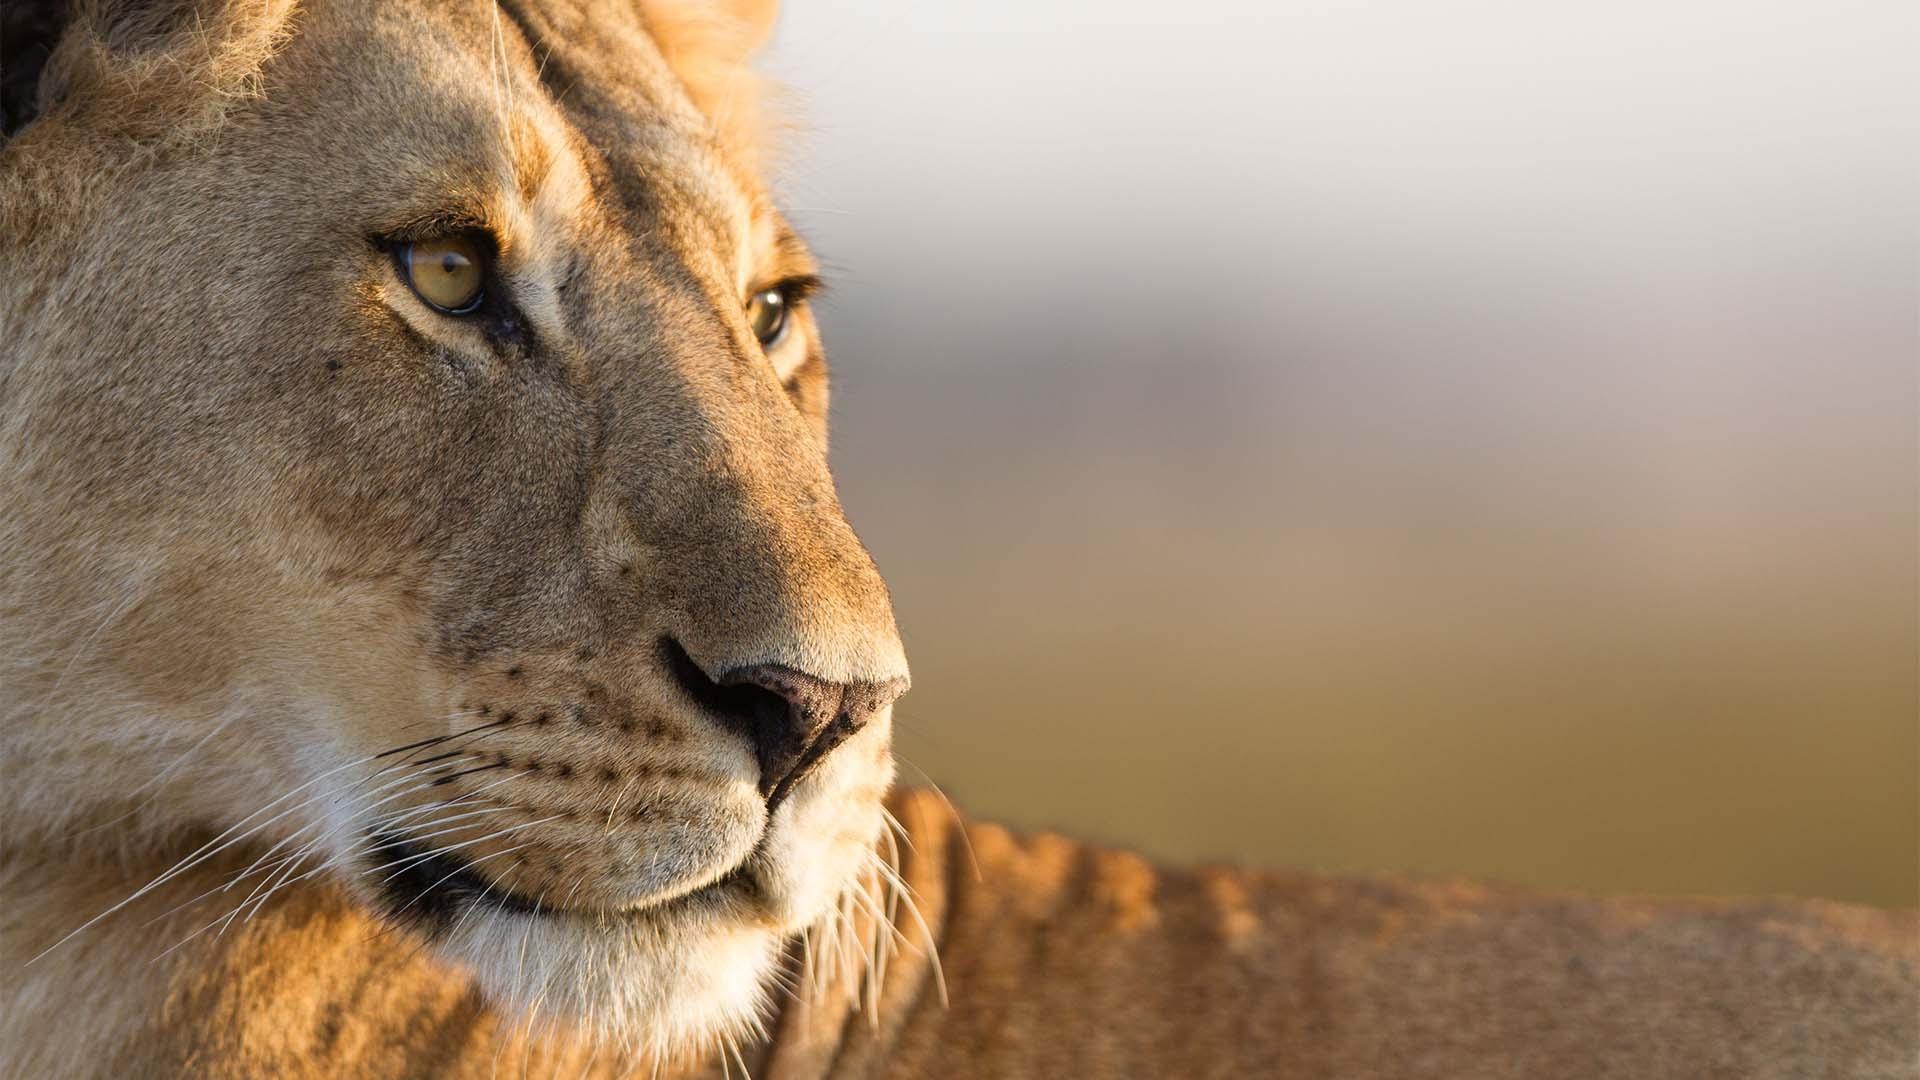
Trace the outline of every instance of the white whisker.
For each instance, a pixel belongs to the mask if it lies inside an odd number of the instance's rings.
[[[555,815],[508,827],[475,839],[442,846],[429,851],[384,864],[375,868],[375,872],[392,867],[394,871],[382,879],[383,883],[392,880],[409,867],[419,862],[509,834],[555,821],[565,815]]]

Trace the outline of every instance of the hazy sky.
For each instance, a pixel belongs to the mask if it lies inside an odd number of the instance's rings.
[[[1387,289],[1446,290],[1445,303],[1512,297],[1506,318],[1609,317],[1609,311],[1563,311],[1608,299],[1676,306],[1846,302],[1860,332],[1907,331],[1915,240],[1915,19],[1911,5],[1701,3],[1521,4],[876,3],[790,4],[771,67],[794,87],[805,147],[786,185],[799,216],[852,283],[894,306],[935,291],[964,320],[1007,310],[1022,317],[1106,317],[1090,330],[1122,343],[1141,318],[1231,318],[1242,306],[1312,295],[1333,304]],[[900,349],[890,363],[933,363],[960,359],[938,346]],[[1125,296],[1130,320],[1090,306]],[[1033,361],[1004,353],[965,356],[969,363]]]
[[[781,190],[831,269],[822,317],[835,367],[835,464],[852,517],[892,582],[915,671],[902,745],[974,808],[1181,852],[1336,865],[1449,870],[1604,887],[1806,891],[1890,900],[1920,889],[1916,592],[1920,212],[1919,5],[1887,3],[790,3],[769,65],[792,89],[802,130]]]

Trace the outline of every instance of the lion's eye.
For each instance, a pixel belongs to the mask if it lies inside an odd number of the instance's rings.
[[[456,235],[406,244],[398,252],[400,264],[411,287],[424,302],[448,314],[463,315],[475,311],[484,299],[485,271],[485,256],[480,244],[470,237]]]
[[[771,348],[785,336],[789,319],[789,300],[784,287],[775,287],[758,292],[748,302],[748,318],[753,332],[764,348]]]

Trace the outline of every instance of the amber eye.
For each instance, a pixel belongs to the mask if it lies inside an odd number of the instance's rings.
[[[406,244],[398,250],[399,262],[411,287],[424,302],[448,314],[463,315],[476,310],[484,299],[485,257],[480,244],[472,237],[456,235]]]
[[[772,348],[784,337],[789,321],[789,302],[785,289],[780,286],[761,291],[750,299],[747,312],[750,325],[755,335],[764,348]]]

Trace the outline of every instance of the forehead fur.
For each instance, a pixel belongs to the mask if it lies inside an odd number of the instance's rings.
[[[79,0],[39,80],[39,119],[0,147],[0,238],[23,242],[92,201],[125,169],[174,153],[212,146],[229,117],[271,91],[271,63],[319,15],[346,6],[281,0]],[[470,42],[486,41],[484,52],[455,48],[436,57],[439,63],[479,62],[489,68],[483,80],[447,80],[445,84],[492,88],[495,119],[516,152],[513,171],[525,198],[551,174],[552,139],[527,138],[535,122],[525,113],[541,82],[562,97],[573,80],[549,77],[556,45],[590,39],[612,64],[593,71],[593,77],[647,85],[645,101],[652,116],[700,137],[737,189],[757,195],[761,170],[770,160],[769,86],[748,64],[772,26],[772,5],[758,0],[551,0],[466,0],[433,8],[436,16],[467,31]],[[417,16],[410,6],[375,3],[362,11]],[[348,67],[378,63],[374,55],[331,56]]]

